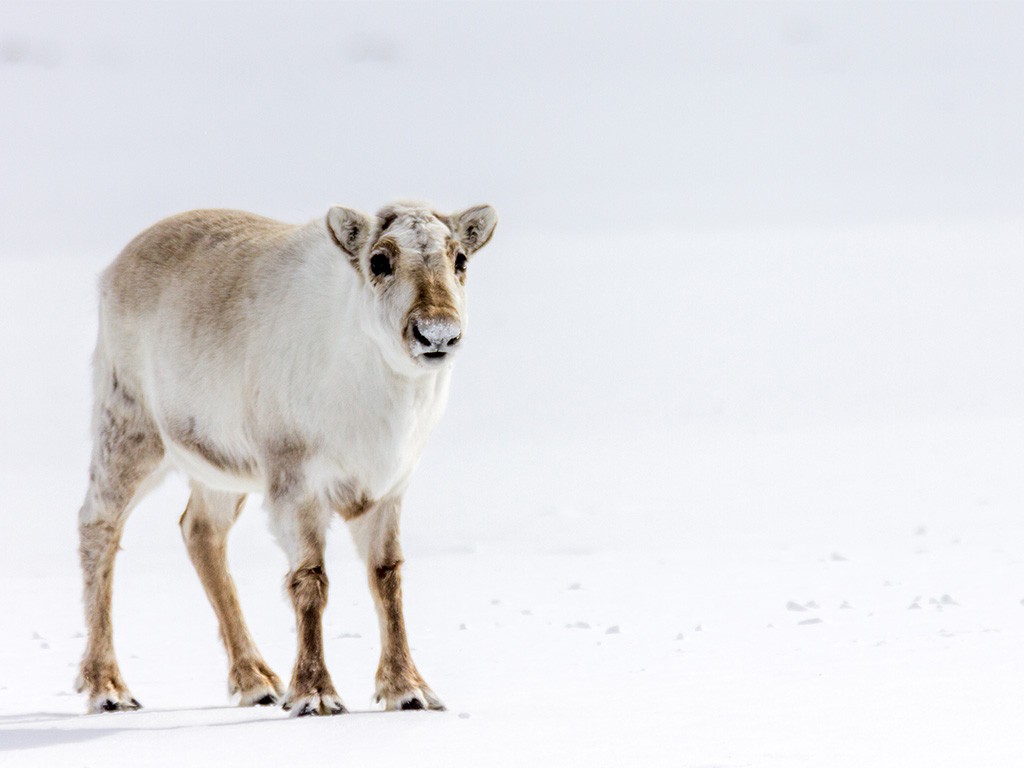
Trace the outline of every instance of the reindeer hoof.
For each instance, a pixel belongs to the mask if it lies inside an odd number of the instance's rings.
[[[96,707],[97,711],[109,712],[130,711],[140,710],[143,707],[137,699],[131,698],[128,702],[109,699],[106,699],[98,703]]]
[[[290,712],[293,717],[325,716],[343,714],[348,712],[336,694],[316,693],[308,696],[286,701],[282,707]]]
[[[229,694],[239,694],[239,705],[244,707],[276,705],[284,694],[284,688],[279,679],[261,658],[248,658],[237,661],[229,673]]]
[[[398,710],[411,711],[421,710],[440,711],[445,711],[446,707],[436,694],[421,682],[419,684],[403,692],[391,691],[379,691],[376,697],[377,702],[384,705],[384,709],[392,711]]]
[[[296,717],[318,716],[325,716],[343,714],[347,712],[344,706],[340,705],[324,706],[325,705],[317,706],[311,703],[307,703],[299,710],[295,714]]]

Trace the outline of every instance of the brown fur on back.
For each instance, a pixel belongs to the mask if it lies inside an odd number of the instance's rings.
[[[167,218],[141,233],[126,246],[105,274],[106,299],[122,303],[121,309],[132,313],[156,308],[160,296],[176,275],[194,293],[195,307],[200,311],[208,307],[222,307],[234,298],[244,295],[247,282],[253,274],[251,261],[267,252],[267,245],[279,242],[297,228],[292,225],[242,211],[213,209],[191,211]],[[204,322],[212,319],[208,317],[198,318]]]

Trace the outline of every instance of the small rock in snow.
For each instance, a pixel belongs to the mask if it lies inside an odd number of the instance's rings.
[[[816,602],[812,600],[805,603],[804,606],[808,609],[817,609],[820,607],[819,606]]]
[[[839,607],[841,609],[851,609],[854,607],[847,601],[845,599]]]
[[[467,624],[463,623],[462,622],[459,626],[459,630],[463,631],[468,630],[468,628]]]
[[[702,630],[702,626],[703,625],[699,624],[695,626],[694,631],[697,632],[701,632]]]
[[[1024,606],[1024,599],[1021,599],[1020,602],[1021,605]]]
[[[889,580],[885,580],[883,583],[884,588],[885,587],[890,587],[894,586],[893,582]]]
[[[927,534],[927,530],[925,526],[919,526],[914,530],[914,534],[918,536],[922,536]]]
[[[466,712],[461,712],[457,715],[459,719],[468,719],[470,718],[470,714]]]
[[[496,598],[490,601],[490,604],[494,606],[501,605],[501,600]]]
[[[343,633],[336,635],[337,639],[357,639],[361,638],[361,634],[357,633]]]
[[[833,552],[830,557],[830,560],[834,562],[844,562],[848,561],[848,558],[837,552]]]
[[[36,641],[44,640],[46,638],[44,638],[39,634],[37,632],[33,632],[32,635],[32,639]]]
[[[959,603],[954,600],[949,594],[943,594],[940,599],[941,604],[948,605],[959,606]]]
[[[788,601],[786,605],[787,610],[799,612],[807,611],[806,607],[794,601]]]
[[[608,635],[616,634],[620,634],[620,629],[618,625],[612,625],[606,629],[605,634]]]
[[[919,610],[922,608],[921,607],[916,600],[915,602],[914,602],[908,606],[908,610]]]
[[[42,649],[49,649],[50,645],[46,641],[42,641],[41,643],[40,641],[39,648]]]
[[[71,635],[71,639],[75,639],[84,638],[85,637],[84,633],[80,632],[76,632]]]
[[[578,582],[574,582],[568,586],[568,590],[572,591],[581,590],[582,588],[581,584]]]
[[[819,618],[810,618],[805,620],[798,622],[798,625],[811,625],[823,623],[823,620]]]
[[[566,625],[566,628],[581,629],[589,629],[590,627],[589,623],[583,621],[579,621],[574,623]]]
[[[522,611],[521,609],[521,614],[525,616],[532,616],[533,614],[532,610],[527,609],[523,609]]]
[[[678,633],[675,638],[676,641],[680,641],[684,639],[684,634],[682,633]]]

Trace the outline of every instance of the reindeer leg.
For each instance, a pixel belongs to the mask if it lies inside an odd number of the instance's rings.
[[[300,450],[296,449],[278,452],[280,464],[271,471],[272,480],[267,496],[270,509],[272,528],[289,561],[290,569],[286,578],[286,587],[295,611],[298,643],[297,657],[283,707],[295,716],[340,714],[346,710],[334,687],[324,659],[322,615],[327,603],[328,580],[324,565],[325,536],[329,520],[327,507],[313,496],[305,493],[301,486]]]
[[[381,654],[376,677],[376,697],[388,710],[405,709],[445,710],[443,703],[425,682],[413,662],[407,638],[403,613],[400,569],[403,561],[399,540],[399,523],[400,501],[384,501],[360,516],[349,519],[349,527],[360,553],[367,565],[370,590],[374,600],[380,626]]]
[[[83,597],[88,637],[77,683],[77,689],[88,693],[88,710],[95,712],[139,709],[140,704],[131,694],[121,675],[114,651],[111,612],[114,563],[124,524],[134,504],[159,478],[164,451],[157,429],[134,396],[128,393],[111,373],[110,380],[104,382],[103,399],[97,404],[93,453],[90,469],[90,483],[79,517],[80,557],[84,581]]]
[[[245,496],[215,491],[193,483],[193,492],[180,523],[187,549],[219,622],[221,636],[227,652],[230,666],[228,682],[230,694],[239,693],[241,706],[276,705],[284,691],[283,685],[261,656],[251,636],[243,616],[235,587],[227,566],[227,534],[241,510]]]

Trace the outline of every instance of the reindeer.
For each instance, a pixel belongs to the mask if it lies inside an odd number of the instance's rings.
[[[380,625],[381,653],[376,676],[376,699],[387,709],[445,709],[411,659],[402,610],[399,527],[402,499],[428,437],[447,403],[452,358],[462,345],[466,326],[465,280],[469,259],[490,240],[498,219],[487,204],[446,216],[416,204],[392,204],[371,216],[343,207],[331,207],[325,217],[298,227],[236,210],[199,210],[170,217],[136,236],[101,276],[98,340],[94,356],[93,448],[87,494],[78,520],[88,638],[77,684],[93,712],[133,710],[141,707],[124,682],[114,654],[111,618],[112,571],[124,524],[134,505],[173,467],[187,475],[192,493],[179,523],[188,552],[217,617],[229,662],[229,690],[243,706],[281,704],[294,715],[330,715],[346,712],[325,665],[321,622],[329,591],[324,556],[326,530],[334,513],[346,522],[365,566]],[[246,625],[226,559],[226,538],[249,493],[262,493],[273,533],[290,563],[285,585],[296,615],[298,650],[288,690],[261,657]]]

